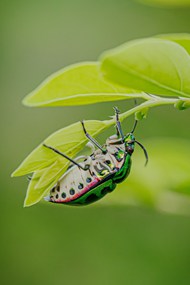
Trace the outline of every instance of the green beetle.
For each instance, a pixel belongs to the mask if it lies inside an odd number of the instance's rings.
[[[148,156],[146,150],[135,138],[133,134],[137,123],[136,120],[132,131],[124,136],[122,131],[121,124],[119,120],[119,110],[115,107],[114,107],[116,119],[116,134],[107,139],[105,145],[101,146],[96,140],[89,135],[85,128],[84,122],[81,122],[85,134],[89,140],[88,144],[92,150],[92,154],[89,156],[82,156],[78,157],[74,160],[52,147],[44,144],[45,147],[57,153],[71,161],[71,165],[68,169],[51,190],[49,197],[44,198],[51,202],[72,205],[87,205],[100,199],[115,189],[117,183],[119,183],[126,179],[129,174],[131,166],[131,156],[134,150],[135,142],[143,149],[146,159],[146,164],[148,160]],[[97,149],[94,149],[96,145]]]

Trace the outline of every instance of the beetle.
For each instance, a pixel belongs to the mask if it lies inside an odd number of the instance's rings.
[[[88,156],[80,156],[75,159],[72,159],[63,153],[49,145],[43,144],[43,146],[52,151],[69,160],[71,164],[61,178],[57,182],[55,186],[50,190],[50,194],[45,199],[51,202],[77,206],[88,205],[102,198],[107,194],[111,192],[115,189],[116,185],[126,179],[129,174],[131,166],[131,157],[133,153],[135,144],[136,143],[143,149],[146,159],[146,164],[148,161],[148,155],[146,150],[143,145],[136,140],[133,134],[137,124],[137,120],[136,120],[132,131],[124,136],[119,118],[119,111],[117,107],[114,107],[116,124],[116,134],[108,138],[102,147],[87,131],[83,121],[81,122],[84,133],[90,142],[87,145],[92,149],[92,154]]]

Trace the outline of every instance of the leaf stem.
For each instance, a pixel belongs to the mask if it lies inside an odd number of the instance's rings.
[[[147,99],[147,100],[139,105],[121,114],[120,115],[120,121],[122,121],[128,117],[136,113],[137,112],[139,112],[146,108],[154,107],[164,105],[173,105],[179,101],[179,98],[174,99],[168,98],[163,98],[155,95],[151,95],[147,94],[148,95],[143,97]],[[112,125],[115,123],[115,118],[112,118],[114,119],[103,121],[107,124],[111,126]]]

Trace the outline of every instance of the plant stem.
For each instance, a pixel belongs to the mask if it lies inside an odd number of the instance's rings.
[[[145,108],[156,107],[156,106],[165,105],[173,105],[179,100],[177,99],[168,99],[162,98],[156,99],[159,97],[155,97],[145,102],[125,112],[120,115],[120,120],[122,121],[129,116],[137,112],[139,112]]]
[[[154,107],[164,105],[173,105],[179,101],[179,98],[174,99],[166,98],[159,97],[154,95],[152,96],[147,94],[147,95],[146,99],[148,100],[139,105],[121,114],[120,115],[120,121],[122,121],[131,115],[137,113],[135,112],[139,112],[142,110],[146,108]],[[115,118],[112,118],[114,119],[104,121],[106,124],[111,125],[115,123]]]

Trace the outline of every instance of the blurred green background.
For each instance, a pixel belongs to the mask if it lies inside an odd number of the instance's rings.
[[[81,119],[107,119],[113,112],[113,103],[107,103],[81,107],[49,108],[36,109],[23,107],[20,100],[32,90],[47,76],[65,66],[75,62],[96,60],[101,52],[129,40],[161,33],[190,32],[190,8],[157,8],[146,6],[131,0],[113,0],[95,1],[85,0],[73,1],[59,0],[9,1],[1,0],[0,8],[1,51],[0,55],[1,107],[1,189],[0,193],[1,223],[0,249],[1,253],[1,284],[103,284],[147,284],[162,284],[190,284],[189,264],[190,260],[190,216],[164,214],[154,209],[145,203],[146,207],[136,207],[128,205],[99,203],[85,208],[72,208],[41,203],[33,207],[22,209],[28,181],[24,177],[11,179],[10,174],[18,165],[43,139],[56,130]],[[189,123],[189,110],[183,112],[167,107],[151,110],[147,119],[139,123],[136,135],[139,141],[146,142],[146,147],[153,147],[148,139],[156,137],[160,139],[181,137],[186,140],[190,140]],[[119,101],[114,103],[123,111],[132,106],[133,103]],[[133,123],[132,117],[125,124],[124,129],[129,130]],[[100,137],[102,141],[113,132],[113,128]],[[141,166],[143,168],[144,157],[139,153]]]

